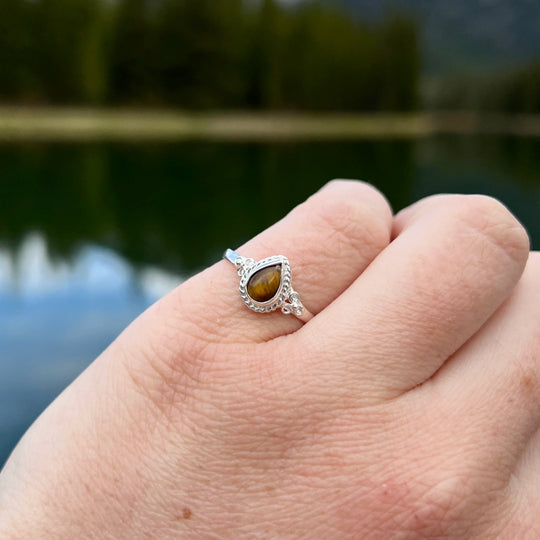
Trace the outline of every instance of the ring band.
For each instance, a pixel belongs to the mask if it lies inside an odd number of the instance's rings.
[[[314,316],[303,305],[297,292],[292,288],[290,263],[286,257],[281,255],[273,256],[257,261],[242,256],[231,249],[227,249],[222,257],[237,267],[237,272],[240,277],[239,293],[246,306],[256,312],[261,313],[271,312],[280,309],[282,313],[294,315],[303,322],[309,321]]]

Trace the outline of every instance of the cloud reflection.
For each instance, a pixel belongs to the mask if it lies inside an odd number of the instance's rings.
[[[183,280],[178,276],[153,267],[143,269],[137,272],[129,263],[112,250],[90,245],[80,249],[73,262],[55,261],[50,257],[44,237],[38,233],[30,233],[23,241],[17,253],[12,254],[6,250],[0,250],[0,291],[35,299],[42,296],[72,291],[101,294],[118,292],[135,285],[151,302],[168,293]]]
[[[112,250],[93,245],[84,246],[71,261],[55,260],[50,256],[45,238],[39,232],[28,235],[15,253],[0,249],[0,467],[20,435],[48,403],[92,361],[116,336],[125,326],[152,303],[182,282],[182,278],[155,268],[136,269]]]

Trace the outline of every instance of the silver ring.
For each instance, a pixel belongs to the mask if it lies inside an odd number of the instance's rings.
[[[308,321],[314,316],[303,305],[297,292],[291,286],[291,270],[289,260],[284,256],[280,255],[268,257],[259,261],[242,256],[231,249],[227,249],[222,257],[234,265],[240,278],[239,290],[240,295],[246,306],[256,312],[261,313],[271,312],[280,309],[282,313],[295,316],[304,322]]]

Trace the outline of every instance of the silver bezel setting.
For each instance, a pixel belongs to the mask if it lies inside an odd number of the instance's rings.
[[[291,269],[287,257],[280,255],[272,256],[259,261],[249,258],[244,257],[233,250],[227,249],[222,257],[235,266],[240,277],[240,281],[239,290],[241,298],[248,308],[259,313],[265,313],[272,312],[280,308],[282,313],[286,315],[294,315],[305,323],[313,318],[313,314],[305,309],[300,299],[300,295],[293,288],[291,284]],[[273,298],[264,302],[259,302],[253,299],[249,294],[247,289],[247,285],[252,276],[257,272],[267,267],[272,266],[277,264],[281,265],[281,274],[280,285]]]
[[[240,263],[239,268],[239,274],[241,270],[241,276],[239,288],[241,298],[247,306],[254,311],[261,313],[274,311],[281,307],[284,302],[288,299],[291,292],[291,270],[289,262],[285,256],[278,255],[269,257],[257,262],[253,261],[245,260],[245,264]],[[281,278],[280,285],[273,298],[265,302],[259,302],[250,297],[247,288],[248,281],[256,272],[270,266],[278,265],[281,264]]]

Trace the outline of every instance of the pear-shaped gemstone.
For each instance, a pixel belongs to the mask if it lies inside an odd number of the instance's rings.
[[[247,284],[247,290],[250,297],[257,302],[263,303],[269,301],[275,296],[279,289],[281,281],[281,273],[282,271],[281,264],[277,264],[263,268],[254,273],[250,278]]]

